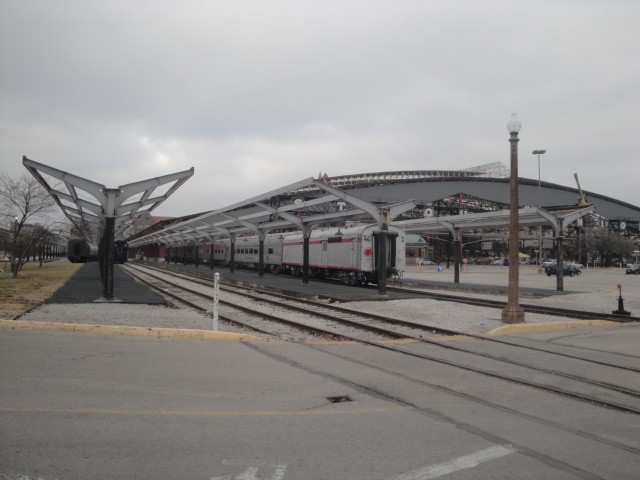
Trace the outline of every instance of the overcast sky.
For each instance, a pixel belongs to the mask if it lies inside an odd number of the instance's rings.
[[[519,176],[538,179],[538,163],[531,150],[546,149],[541,162],[542,180],[575,187],[574,171],[585,189],[640,206],[640,27],[639,0],[326,0],[136,1],[0,0],[0,165],[9,175],[23,174],[22,156],[112,187],[195,167],[195,175],[153,214],[177,216],[223,207],[261,193],[326,172],[329,176],[392,170],[461,169],[493,162],[509,163],[507,120],[516,111],[521,121]]]

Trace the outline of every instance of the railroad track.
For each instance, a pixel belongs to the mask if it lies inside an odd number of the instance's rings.
[[[320,339],[353,340],[348,332],[339,333],[339,328],[348,323],[348,319],[335,317],[319,312],[310,312],[299,306],[289,305],[271,300],[267,297],[247,294],[245,289],[223,284],[220,289],[227,297],[218,301],[222,308],[218,319],[223,321],[265,334],[293,341],[301,342]],[[155,274],[146,272],[140,267],[129,266],[123,267],[127,272],[161,293],[204,313],[210,311],[212,303],[211,288],[214,282],[157,269]],[[386,331],[366,322],[365,317],[358,329],[368,332],[371,339],[382,341],[392,338],[402,338],[403,334]],[[200,287],[187,286],[168,279],[169,276],[178,277]],[[300,317],[299,313],[306,313],[308,318],[303,321]],[[319,322],[317,317],[322,317],[323,321]],[[293,319],[292,311],[298,318]],[[152,270],[149,266],[145,270]],[[352,325],[357,325],[353,320]]]
[[[529,345],[477,335],[472,335],[409,321],[358,312],[346,308],[289,296],[273,292],[257,292],[255,288],[224,284],[221,289],[227,295],[236,295],[253,304],[266,304],[276,308],[295,311],[295,319],[285,319],[288,326],[311,332],[313,337],[336,338],[352,340],[425,360],[447,365],[495,378],[548,391],[630,413],[640,414],[640,366],[637,358],[626,358],[610,354],[606,360],[589,357],[583,353],[570,354],[549,346]],[[210,298],[211,280],[203,279],[159,269],[161,273],[152,274],[157,278],[163,275],[167,283],[169,275],[195,282],[210,290],[206,297]],[[434,333],[468,338],[470,342],[444,342],[433,337]],[[564,357],[563,370],[551,367],[548,359],[554,356]],[[413,344],[405,345],[389,344],[389,338],[414,340]],[[522,353],[533,351],[546,353],[543,358],[532,358],[530,354]],[[268,318],[268,322],[283,322],[281,313]],[[264,311],[256,313],[252,306],[253,315],[263,315]],[[229,321],[241,323],[236,318]],[[317,318],[309,321],[309,316]]]

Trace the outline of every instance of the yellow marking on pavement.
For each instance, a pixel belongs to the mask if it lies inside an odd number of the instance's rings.
[[[617,326],[622,325],[621,323],[604,320],[577,320],[575,321],[560,322],[538,323],[528,324],[526,323],[502,326],[488,332],[487,335],[498,335],[516,333],[530,333],[551,331],[564,330],[584,327],[603,326]]]
[[[237,333],[195,329],[165,328],[118,326],[102,325],[80,324],[57,322],[44,322],[13,320],[0,320],[0,329],[19,329],[34,330],[57,331],[77,333],[105,334],[118,335],[143,336],[161,338],[174,338],[208,340],[239,341],[256,341],[259,339],[251,335]]]

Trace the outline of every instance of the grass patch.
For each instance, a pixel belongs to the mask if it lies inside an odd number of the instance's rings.
[[[50,298],[56,290],[62,286],[84,264],[78,263],[70,263],[65,259],[44,263],[41,268],[38,262],[27,262],[16,279],[12,278],[9,264],[0,264],[0,268],[5,270],[0,273],[0,319],[13,319]]]

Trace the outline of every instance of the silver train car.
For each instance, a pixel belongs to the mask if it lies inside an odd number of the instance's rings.
[[[90,244],[85,240],[76,238],[68,240],[67,248],[68,260],[73,263],[83,263],[91,261],[97,261],[98,257],[98,249],[96,245]]]
[[[378,276],[377,254],[380,238],[377,225],[349,225],[337,231],[333,228],[312,230],[309,240],[309,266],[311,275],[320,277],[337,278],[350,285],[364,285],[377,282]],[[401,229],[390,227],[387,234],[386,259],[387,276],[400,275],[405,269],[405,235]],[[303,261],[303,240],[302,233],[283,238],[282,266],[295,274],[301,274]]]
[[[309,241],[309,271],[311,276],[338,279],[349,285],[365,285],[369,283],[377,283],[378,277],[377,252],[379,247],[380,237],[377,224],[363,224],[351,223],[341,228],[317,228],[312,230]],[[301,232],[287,232],[289,233],[267,235],[264,244],[264,269],[276,273],[286,273],[294,275],[302,275],[303,265],[303,236]],[[386,269],[388,277],[401,276],[405,269],[406,236],[402,229],[390,226],[386,238]],[[256,235],[237,237],[234,246],[234,265],[240,268],[258,268],[259,258],[259,240]],[[202,244],[198,246],[198,263],[207,264],[213,259],[215,265],[230,266],[231,260],[230,239],[217,239],[213,245]],[[183,261],[190,263],[195,262],[192,251]]]

